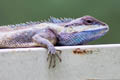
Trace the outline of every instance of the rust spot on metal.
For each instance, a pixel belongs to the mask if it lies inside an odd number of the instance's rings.
[[[73,53],[76,54],[82,54],[80,55],[91,53],[94,51],[90,49],[85,49],[75,48],[77,49],[73,50]]]

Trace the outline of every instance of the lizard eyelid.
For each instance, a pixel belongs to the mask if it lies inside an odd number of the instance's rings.
[[[88,20],[84,20],[83,23],[87,25],[89,25],[93,24],[94,21],[90,19],[86,19]]]

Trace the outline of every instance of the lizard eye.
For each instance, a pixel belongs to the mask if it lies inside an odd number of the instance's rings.
[[[93,20],[89,19],[85,20],[84,19],[84,24],[89,25],[93,24]]]

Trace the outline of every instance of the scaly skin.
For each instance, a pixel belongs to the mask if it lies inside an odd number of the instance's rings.
[[[54,45],[59,44],[57,45],[68,46],[77,45],[81,44],[85,44],[89,42],[97,39],[104,35],[109,29],[108,25],[90,16],[83,16],[83,17],[75,19],[68,18],[62,19],[58,19],[51,17],[49,21],[47,22],[36,22],[38,23],[33,22],[28,24],[19,24],[15,26],[13,25],[6,26],[0,27],[0,47],[3,48],[9,48],[26,47],[36,47],[34,46],[44,47],[48,49],[48,56],[47,60],[51,61],[50,62],[49,67],[50,68],[51,66],[54,67],[56,66],[56,59],[57,57],[60,61],[61,63],[61,59],[58,54],[62,52],[60,50],[55,49]]]

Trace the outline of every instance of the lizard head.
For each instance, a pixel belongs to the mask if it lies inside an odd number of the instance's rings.
[[[64,24],[64,26],[65,28],[60,32],[59,37],[60,44],[65,45],[74,45],[81,44],[85,44],[89,42],[97,39],[104,35],[107,31],[108,33],[109,28],[107,24],[94,18],[95,17],[87,16],[83,16],[83,17],[72,20],[69,22]]]

